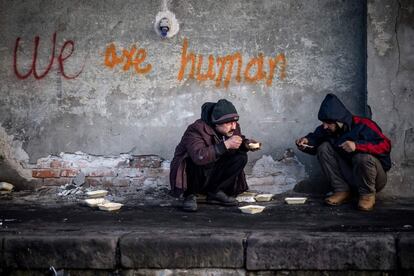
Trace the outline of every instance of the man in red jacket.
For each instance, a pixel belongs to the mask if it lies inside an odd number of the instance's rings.
[[[348,201],[351,197],[351,187],[359,193],[358,209],[368,211],[372,210],[375,204],[375,194],[381,190],[385,185],[387,181],[387,177],[386,173],[391,167],[390,153],[391,149],[391,142],[382,132],[378,125],[373,121],[369,119],[352,115],[338,98],[333,94],[328,94],[323,101],[318,114],[318,119],[323,123],[313,132],[295,141],[297,146],[302,151],[312,154],[317,154],[318,159],[324,173],[327,177],[334,191],[333,195],[325,199],[325,202],[330,205],[339,205]]]
[[[255,141],[246,139],[241,133],[238,122],[239,116],[233,104],[224,98],[215,103],[208,102],[203,104],[201,118],[197,120],[188,127],[176,149],[171,165],[170,176],[171,192],[175,195],[184,195],[183,207],[184,211],[197,211],[196,194],[206,194],[208,203],[220,204],[226,206],[236,206],[237,202],[234,196],[248,189],[243,169],[247,162],[247,153],[250,149],[248,144]]]

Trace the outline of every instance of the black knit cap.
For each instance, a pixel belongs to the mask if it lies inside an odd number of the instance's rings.
[[[217,124],[221,124],[234,121],[238,121],[239,120],[239,116],[236,109],[233,104],[229,101],[225,99],[220,99],[215,105],[213,108],[212,115],[212,123]]]

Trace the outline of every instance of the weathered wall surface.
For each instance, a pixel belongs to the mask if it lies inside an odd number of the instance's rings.
[[[390,137],[393,143],[392,154],[394,166],[390,172],[390,183],[384,192],[388,194],[403,195],[414,195],[414,112],[413,108],[414,100],[414,2],[409,0],[397,1],[393,0],[381,1],[370,1],[368,3],[367,16],[367,49],[368,55],[367,64],[368,104],[372,107],[373,119],[378,121],[384,130]]]
[[[318,124],[316,113],[325,94],[335,92],[354,114],[364,115],[366,100],[365,55],[366,2],[357,0],[348,1],[313,0],[312,2],[284,0],[242,1],[108,1],[10,1],[0,0],[0,80],[0,125],[13,139],[20,142],[31,163],[50,154],[81,151],[93,155],[156,154],[170,160],[175,147],[187,125],[199,117],[201,103],[226,98],[234,102],[241,116],[241,123],[244,133],[263,142],[263,151],[249,155],[253,159],[258,159],[263,154],[269,154],[279,158],[287,147],[294,147],[294,139],[305,134]],[[161,39],[152,28],[155,15],[166,6],[175,14],[180,24],[180,31],[173,38]],[[318,167],[314,158],[300,154],[299,158],[307,165],[307,169],[311,174]],[[383,102],[379,102],[378,109],[382,108]],[[391,126],[385,130],[394,131]]]

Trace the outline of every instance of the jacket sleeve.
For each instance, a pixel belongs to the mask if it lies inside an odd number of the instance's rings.
[[[185,133],[182,140],[183,144],[186,148],[187,152],[192,160],[195,164],[200,166],[209,164],[217,160],[216,150],[214,144],[209,145],[203,138],[203,135],[195,128],[189,128]]]
[[[391,143],[389,139],[383,134],[381,130],[376,123],[369,119],[365,118],[354,118],[356,125],[352,131],[352,132],[356,132],[355,137],[357,137],[355,141],[356,147],[356,151],[359,152],[369,153],[375,155],[379,155],[386,154],[390,153],[391,149]]]
[[[249,150],[250,149],[246,147],[246,143],[245,143],[247,139],[245,137],[241,132],[241,128],[239,124],[237,122],[236,130],[235,130],[233,135],[237,135],[241,137],[242,139],[242,144],[241,144],[239,149],[237,149],[244,152],[248,152]]]
[[[311,154],[316,154],[317,150],[317,147],[321,144],[322,144],[325,139],[327,135],[326,131],[324,130],[322,125],[321,125],[317,127],[314,132],[312,132],[306,135],[305,138],[307,138],[309,142],[308,144],[311,146],[313,146],[313,148],[306,148],[302,150],[303,152]]]

